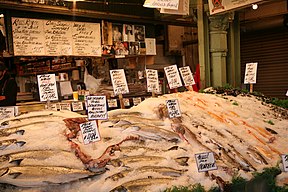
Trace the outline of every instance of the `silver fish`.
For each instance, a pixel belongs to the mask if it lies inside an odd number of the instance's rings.
[[[3,126],[9,125],[11,122],[20,121],[33,118],[40,118],[49,117],[53,116],[53,113],[49,113],[51,114],[36,115],[33,116],[32,114],[32,116],[22,117],[21,116],[16,118],[10,119],[2,122],[0,125]]]
[[[74,169],[63,167],[59,167],[37,166],[20,166],[18,167],[12,167],[0,169],[1,176],[0,177],[0,183],[6,183],[21,187],[31,187],[47,185],[52,184],[56,184],[65,183],[77,180],[82,178],[86,178],[97,174],[86,170]]]
[[[3,128],[5,129],[0,129],[0,137],[5,137],[9,136],[13,134],[22,135],[26,132],[25,131],[24,129],[12,128]]]
[[[3,150],[10,146],[12,146],[14,143],[17,147],[21,147],[27,142],[23,141],[19,141],[15,139],[7,139],[9,140],[4,140],[0,141],[0,150]]]

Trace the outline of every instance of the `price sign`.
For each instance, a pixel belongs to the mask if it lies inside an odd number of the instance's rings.
[[[256,83],[256,79],[257,67],[258,63],[247,63],[246,66],[245,71],[244,84],[254,84]]]
[[[118,99],[108,99],[108,107],[111,108],[117,108],[118,107],[117,100]]]
[[[125,75],[124,70],[125,69],[120,69],[116,70],[110,70],[110,74],[112,82],[114,93],[116,95],[122,94],[129,93],[129,91]]]
[[[106,119],[108,118],[107,109],[106,100],[106,96],[86,96],[87,108],[88,114],[88,118],[89,120]]]
[[[178,70],[176,65],[172,65],[172,66],[165,67],[164,69],[167,79],[170,89],[174,89],[182,86],[182,84]]]
[[[84,144],[87,144],[101,140],[100,139],[100,135],[98,129],[98,125],[97,127],[96,121],[88,121],[88,122],[80,124],[80,127]]]
[[[170,100],[166,100],[166,105],[168,110],[169,116],[170,118],[181,117],[181,113],[178,100],[176,99],[172,99]]]
[[[135,97],[134,99],[133,97],[133,102],[134,106],[136,106],[141,103],[142,99],[141,101],[141,97]]]
[[[60,111],[65,110],[71,111],[71,104],[69,103],[61,103],[59,104],[60,106]]]
[[[0,107],[0,119],[10,118],[15,116],[15,111],[14,107]]]
[[[203,153],[195,154],[196,161],[198,170],[198,172],[204,172],[214,170],[218,169],[217,168],[217,167],[214,156],[213,152],[207,152]]]
[[[55,74],[44,74],[42,75],[37,75],[38,83],[39,93],[40,97],[40,101],[46,101],[50,100],[50,101],[54,100],[58,100],[58,95],[56,83],[55,76]]]
[[[183,81],[185,85],[186,86],[191,86],[195,84],[196,84],[193,77],[192,73],[189,66],[187,66],[179,68],[181,76],[182,76]]]
[[[147,92],[152,92],[159,93],[160,91],[159,87],[158,72],[157,70],[150,69],[146,69],[147,85]]]
[[[283,167],[285,172],[288,172],[288,155],[287,154],[285,155],[281,155],[282,159]]]
[[[126,107],[130,106],[130,103],[129,98],[123,98],[124,106],[128,106]]]
[[[82,111],[83,109],[83,103],[81,102],[72,102],[72,110],[75,111]]]

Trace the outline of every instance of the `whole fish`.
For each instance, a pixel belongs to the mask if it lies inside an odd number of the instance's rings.
[[[144,178],[142,179],[138,179],[134,180],[124,183],[117,187],[111,190],[110,192],[128,192],[132,191],[134,192],[139,191],[141,192],[146,191],[143,188],[148,186],[160,184],[167,184],[174,180],[172,179],[174,178]]]
[[[4,140],[0,141],[0,150],[3,150],[7,148],[8,147],[10,147],[15,144],[17,147],[21,147],[27,142],[23,141],[19,141],[15,139],[7,139],[9,140]]]
[[[75,169],[64,167],[32,166],[21,166],[17,167],[12,167],[0,169],[0,183],[6,183],[21,187],[33,187],[46,185],[55,184],[65,183],[77,180],[82,178],[86,178],[97,174],[99,173],[95,173],[85,170]]]
[[[5,137],[9,136],[13,134],[22,135],[26,132],[25,131],[24,129],[12,128],[3,128],[5,129],[0,129],[0,137]]]
[[[8,120],[1,122],[1,124],[0,125],[3,126],[9,125],[11,122],[16,122],[14,121],[18,122],[23,120],[27,120],[33,118],[42,118],[49,117],[53,116],[53,113],[49,113],[51,114],[36,115],[27,116],[23,117],[20,116],[16,118],[12,118]]]
[[[133,123],[131,124],[137,123],[148,124],[156,126],[164,126],[165,124],[166,123],[162,120],[149,118],[140,117],[136,116],[132,116],[126,115],[128,116],[114,117],[109,117],[108,121],[112,121],[116,123],[115,124],[121,121],[127,121]],[[116,125],[115,127],[117,127]]]

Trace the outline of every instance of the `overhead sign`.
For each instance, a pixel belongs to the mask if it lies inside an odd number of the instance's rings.
[[[198,172],[204,172],[214,170],[218,169],[217,168],[217,167],[214,156],[213,152],[207,152],[203,153],[195,154],[196,161],[198,170]]]
[[[189,66],[187,66],[179,68],[180,73],[184,82],[185,86],[191,86],[195,84],[196,84],[193,77],[192,73]]]
[[[167,79],[170,89],[174,89],[182,86],[182,84],[179,73],[177,67],[177,65],[170,65],[172,66],[164,67],[164,69]]]
[[[128,85],[127,84],[126,77],[124,71],[124,69],[118,69],[116,70],[110,70],[110,74],[112,82],[114,93],[116,95],[122,94],[129,93]]]
[[[228,11],[234,9],[238,8],[255,3],[262,1],[262,0],[227,0],[208,0],[209,8],[210,12],[210,16],[211,15]]]
[[[55,76],[55,74],[44,74],[40,75],[37,75],[38,83],[39,93],[40,97],[40,101],[48,101],[58,100],[58,95],[56,83]]]
[[[89,120],[106,119],[108,118],[107,109],[106,100],[106,96],[87,96],[86,99],[87,104],[88,118]]]
[[[153,8],[164,8],[169,9],[178,10],[179,2],[179,0],[146,0],[143,5],[144,7]]]
[[[100,139],[100,137],[97,124],[96,121],[88,121],[88,122],[80,124],[80,127],[84,144],[88,144],[93,142],[101,140]]]
[[[244,84],[254,84],[256,83],[256,79],[257,67],[258,63],[247,63],[246,66],[245,71]]]
[[[168,111],[169,117],[172,118],[181,117],[181,113],[178,100],[176,99],[172,99],[170,100],[166,100],[166,104]]]

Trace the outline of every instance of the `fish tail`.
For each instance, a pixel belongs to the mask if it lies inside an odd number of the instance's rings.
[[[180,165],[183,166],[188,166],[188,163],[187,163],[189,159],[189,157],[179,157],[174,160]]]
[[[21,175],[23,173],[19,172],[16,172],[12,173],[8,173],[7,175],[13,179],[15,179]],[[8,170],[9,170],[9,169],[8,168]]]
[[[18,135],[23,135],[25,131],[26,130],[17,130],[15,133]]]
[[[24,141],[17,141],[16,144],[18,147],[21,147],[27,143]]]
[[[24,159],[18,159],[14,160],[9,160],[9,164],[10,163],[16,166],[19,166],[23,160]]]

